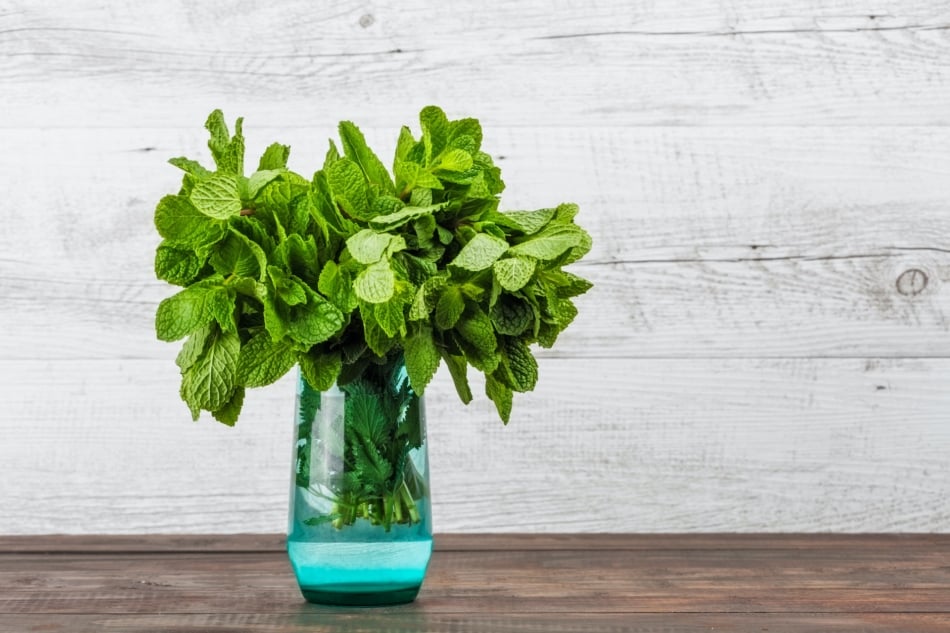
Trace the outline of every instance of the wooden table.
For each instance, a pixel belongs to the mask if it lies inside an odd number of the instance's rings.
[[[411,605],[367,609],[312,606],[301,600],[279,535],[231,536],[0,536],[0,632],[139,632],[308,631],[495,631],[499,632],[622,631],[840,632],[845,631],[950,632],[950,535],[439,535],[429,574],[417,601]]]

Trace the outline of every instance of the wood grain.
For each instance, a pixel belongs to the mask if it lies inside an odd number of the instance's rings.
[[[823,359],[739,359],[727,360],[545,359],[537,392],[518,398],[510,426],[503,427],[485,397],[463,408],[445,374],[438,375],[427,396],[434,521],[438,531],[622,531],[658,532],[673,524],[683,531],[774,531],[779,526],[800,531],[940,531],[948,520],[950,428],[947,424],[949,360]],[[17,441],[0,443],[0,498],[4,499],[3,532],[222,532],[279,531],[286,522],[293,384],[290,378],[249,396],[241,423],[232,430],[206,419],[191,425],[186,408],[177,400],[177,368],[169,361],[0,362],[0,371],[17,376],[17,389],[6,393],[0,433]]]
[[[417,633],[421,631],[455,633],[605,633],[691,633],[726,630],[732,633],[762,633],[767,630],[793,633],[944,633],[950,625],[950,615],[942,614],[822,613],[742,614],[632,613],[565,613],[543,614],[536,613],[454,614],[408,612],[379,614],[371,611],[329,615],[319,610],[302,607],[293,615],[232,613],[158,615],[105,614],[101,615],[0,615],[0,630],[4,633],[21,633],[31,627],[39,631],[67,631],[71,633],[99,633],[113,631],[124,633],[231,633],[236,630],[253,633],[332,633],[342,629],[354,633]]]
[[[550,630],[685,631],[690,630],[877,631],[937,632],[950,622],[950,600],[946,593],[950,564],[950,536],[868,535],[856,536],[753,535],[747,549],[736,535],[587,536],[563,534],[556,537],[449,536],[436,551],[418,600],[410,605],[365,610],[307,605],[299,596],[284,552],[259,550],[261,542],[273,542],[265,535],[221,537],[136,537],[152,551],[108,550],[106,537],[47,537],[41,541],[53,546],[43,556],[8,549],[9,539],[0,543],[0,631],[45,630],[199,630],[296,631],[311,625],[317,630],[424,630]],[[603,551],[596,542],[607,538],[614,547]],[[204,552],[192,549],[203,541]],[[78,553],[85,546],[96,551]]]
[[[144,127],[193,124],[215,106],[239,107],[243,113],[266,121],[277,117],[294,125],[327,124],[357,111],[368,122],[390,125],[409,119],[424,103],[437,102],[454,111],[477,113],[492,125],[629,125],[948,124],[945,105],[950,97],[948,14],[945,4],[933,1],[741,2],[705,2],[684,10],[611,0],[588,3],[520,3],[490,8],[471,1],[437,5],[416,0],[388,6],[346,2],[318,11],[308,2],[201,3],[173,0],[147,5],[126,1],[104,5],[93,0],[71,3],[70,11],[56,11],[27,0],[18,0],[0,15],[4,126],[57,125]]]

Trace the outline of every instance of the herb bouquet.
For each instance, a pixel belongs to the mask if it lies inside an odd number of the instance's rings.
[[[578,312],[570,299],[589,290],[591,283],[562,269],[589,251],[591,237],[575,223],[576,204],[530,211],[499,212],[498,205],[504,183],[489,154],[481,151],[482,131],[477,119],[448,120],[440,109],[430,105],[420,112],[421,139],[404,126],[398,137],[392,175],[366,143],[360,130],[350,122],[339,123],[340,147],[331,141],[323,166],[309,179],[287,169],[288,145],[269,145],[251,176],[245,176],[242,119],[231,135],[219,110],[207,119],[214,170],[182,157],[169,161],[186,173],[179,193],[163,197],[155,210],[155,224],[162,239],[154,258],[157,277],[184,289],[160,303],[155,320],[158,338],[169,342],[187,338],[176,360],[182,375],[180,394],[196,420],[203,409],[226,425],[236,423],[248,388],[268,385],[299,365],[298,424],[295,485],[333,503],[330,508],[297,522],[315,529],[323,523],[338,529],[359,522],[389,530],[424,522],[427,496],[424,460],[414,459],[424,442],[424,417],[419,399],[443,360],[464,403],[473,399],[466,374],[469,366],[485,374],[485,390],[505,424],[509,420],[514,392],[531,391],[539,370],[529,345],[551,346]]]

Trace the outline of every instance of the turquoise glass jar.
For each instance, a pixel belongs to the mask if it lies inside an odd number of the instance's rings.
[[[432,553],[432,538],[424,402],[411,388],[401,354],[388,359],[382,364],[370,363],[356,376],[323,392],[313,389],[301,375],[298,381],[296,426],[287,546],[288,552],[301,592],[308,602],[342,605],[382,605],[414,601],[422,582]]]

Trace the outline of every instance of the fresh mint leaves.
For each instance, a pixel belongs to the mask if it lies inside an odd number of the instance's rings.
[[[303,376],[316,390],[353,383],[368,366],[382,366],[401,354],[414,390],[421,394],[444,360],[463,403],[472,399],[466,372],[469,365],[486,374],[486,392],[507,424],[515,393],[533,390],[539,373],[529,345],[550,346],[578,313],[571,299],[590,289],[591,283],[562,269],[588,252],[592,239],[574,220],[578,210],[572,203],[539,210],[500,212],[499,197],[505,186],[491,156],[481,150],[482,131],[477,119],[449,120],[441,109],[430,105],[420,112],[421,138],[401,127],[391,173],[368,145],[358,126],[346,121],[339,124],[340,145],[331,142],[323,166],[309,179],[287,169],[290,147],[275,142],[265,150],[254,173],[245,176],[245,143],[240,118],[231,133],[219,109],[206,120],[214,169],[182,156],[169,161],[185,173],[179,193],[161,198],[155,211],[155,226],[162,238],[155,255],[156,277],[184,288],[158,305],[155,334],[163,341],[186,340],[177,360],[182,373],[181,395],[196,419],[203,409],[228,426],[237,422],[247,388],[271,384],[299,363]],[[364,463],[362,467],[382,480],[389,476],[382,464]]]

